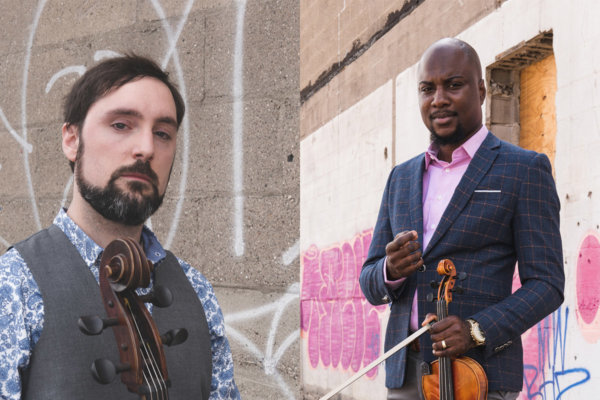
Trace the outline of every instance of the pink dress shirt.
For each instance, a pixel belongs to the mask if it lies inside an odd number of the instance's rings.
[[[438,148],[434,144],[430,145],[425,154],[425,170],[423,176],[423,224],[422,251],[425,250],[436,229],[438,224],[471,160],[488,134],[488,129],[482,126],[475,134],[459,147],[453,151],[451,163],[437,159]],[[411,331],[419,330],[417,292],[415,291],[412,307],[410,326]],[[386,270],[388,265],[384,264],[383,272],[386,285],[391,289],[396,289],[404,282],[405,278],[394,281],[388,281]]]

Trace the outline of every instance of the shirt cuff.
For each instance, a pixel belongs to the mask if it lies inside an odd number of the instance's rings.
[[[401,278],[397,280],[392,281],[388,280],[387,275],[387,255],[384,260],[383,271],[384,282],[387,288],[391,290],[397,289],[397,288],[401,286],[404,282],[406,278]]]

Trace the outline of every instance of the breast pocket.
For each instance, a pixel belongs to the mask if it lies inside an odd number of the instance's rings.
[[[499,190],[479,189],[474,191],[471,201],[478,204],[494,206],[492,205],[498,205],[502,197],[502,192]]]

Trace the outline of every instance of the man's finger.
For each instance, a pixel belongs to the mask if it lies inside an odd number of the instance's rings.
[[[416,231],[404,231],[397,234],[392,242],[388,243],[386,247],[386,252],[391,251],[396,251],[398,250],[407,243],[412,240],[416,240],[418,237]]]

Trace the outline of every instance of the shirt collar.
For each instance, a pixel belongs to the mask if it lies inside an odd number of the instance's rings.
[[[103,252],[103,248],[94,242],[68,215],[65,209],[60,209],[53,223],[63,231],[69,240],[75,247],[85,262],[89,266],[94,265]],[[166,252],[152,231],[144,225],[142,230],[141,241],[146,256],[152,263],[156,264],[166,256]]]
[[[487,128],[483,124],[480,129],[458,148],[454,150],[452,160],[459,159],[454,155],[462,154],[464,158],[465,156],[471,160],[487,136],[488,132]],[[434,143],[431,143],[425,154],[425,170],[427,170],[432,161],[438,161],[437,156],[439,149]]]

